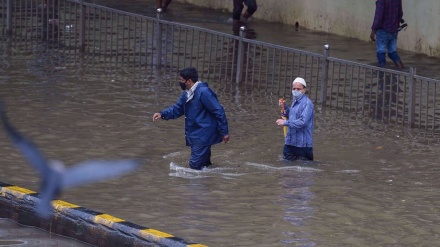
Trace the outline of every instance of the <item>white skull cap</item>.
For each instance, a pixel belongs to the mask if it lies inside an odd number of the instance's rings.
[[[301,77],[297,77],[292,83],[299,82],[297,83],[301,83],[305,88],[306,86],[306,81],[302,78]]]

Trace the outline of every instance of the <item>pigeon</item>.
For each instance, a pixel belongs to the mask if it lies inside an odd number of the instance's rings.
[[[111,160],[93,160],[82,162],[76,165],[67,167],[61,161],[53,160],[47,160],[34,144],[23,136],[10,124],[6,114],[5,106],[4,102],[0,102],[0,120],[8,136],[15,145],[21,152],[33,168],[37,170],[41,178],[40,197],[40,201],[36,206],[36,212],[40,217],[47,218],[51,216],[52,210],[51,201],[59,195],[61,191],[72,187],[82,185],[93,182],[119,176],[134,170],[139,166],[139,162],[133,159]]]

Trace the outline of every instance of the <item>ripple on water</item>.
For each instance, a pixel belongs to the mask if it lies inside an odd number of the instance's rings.
[[[230,171],[236,170],[234,168],[216,167],[211,167],[205,168],[201,170],[195,170],[188,167],[183,167],[174,162],[170,162],[170,171],[169,176],[185,178],[191,179],[196,178],[219,177],[223,178],[224,179],[234,179],[237,177],[242,176],[247,174],[244,173],[235,173]]]
[[[299,172],[310,172],[323,171],[320,169],[311,167],[307,167],[299,165],[293,166],[282,166],[278,167],[273,165],[263,164],[256,163],[250,162],[245,162],[244,164],[248,166],[254,167],[260,170],[270,171],[285,170],[295,170]]]
[[[358,173],[361,171],[357,170],[342,170],[338,171],[335,172],[339,173],[344,173],[351,174]]]

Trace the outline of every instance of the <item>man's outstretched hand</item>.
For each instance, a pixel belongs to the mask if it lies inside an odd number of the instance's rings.
[[[161,118],[161,113],[154,113],[153,117],[153,121],[156,121]]]
[[[224,137],[223,135],[223,142],[226,143],[228,142],[230,138],[229,135],[225,135]]]
[[[371,41],[375,42],[376,40],[376,30],[372,30],[370,34],[370,37]]]

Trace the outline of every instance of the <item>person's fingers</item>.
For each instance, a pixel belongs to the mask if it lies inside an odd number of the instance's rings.
[[[223,142],[226,143],[229,141],[229,135],[225,136],[223,136]]]
[[[283,119],[278,119],[276,122],[276,124],[280,126],[284,125],[285,120]]]

